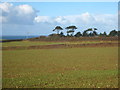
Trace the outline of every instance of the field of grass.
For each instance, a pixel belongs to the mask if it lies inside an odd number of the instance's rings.
[[[116,47],[96,47],[92,48],[82,48],[54,49],[50,49],[20,50],[14,50],[10,51],[6,50],[5,51],[3,50],[3,88],[54,88],[117,88],[118,86],[118,48]],[[11,46],[12,44],[17,42],[13,42],[12,41]],[[5,42],[4,45],[6,44],[7,45]],[[28,45],[28,43],[25,44]],[[32,44],[35,42],[31,43]]]
[[[73,42],[75,41],[67,42],[56,42],[52,41],[54,42],[50,41],[52,42],[48,41],[50,42],[46,41],[16,41],[14,42],[6,42],[1,45],[4,47],[17,46],[32,46],[43,45],[47,45],[60,44],[88,44],[101,43],[116,43],[119,41],[77,41]]]

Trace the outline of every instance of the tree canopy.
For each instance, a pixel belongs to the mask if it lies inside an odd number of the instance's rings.
[[[63,30],[63,28],[59,26],[56,26],[54,30],[53,28],[53,31],[57,30],[57,34],[59,34],[59,31],[62,30]]]
[[[111,31],[110,32],[108,35],[107,34],[106,32],[100,33],[99,34],[95,31],[99,29],[95,28],[88,28],[88,29],[83,31],[83,33],[79,32],[80,31],[76,32],[76,34],[74,35],[75,30],[76,28],[77,30],[77,27],[73,25],[71,26],[69,26],[64,29],[67,29],[66,34],[67,32],[67,36],[71,36],[75,35],[73,36],[78,37],[82,36],[85,37],[89,37],[98,36],[120,36],[120,31],[113,30]],[[53,31],[57,31],[57,35],[64,36],[66,36],[62,33],[64,32],[59,33],[60,30],[64,30],[63,29],[61,26],[56,26],[53,30]],[[53,35],[52,34],[52,36],[53,36]]]

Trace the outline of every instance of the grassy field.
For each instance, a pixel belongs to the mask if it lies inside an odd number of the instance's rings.
[[[31,88],[35,87],[40,88],[117,88],[118,86],[118,48],[116,47],[95,47],[93,48],[78,48],[58,49],[50,49],[20,50],[14,50],[10,51],[7,50],[3,51],[3,88]]]
[[[32,46],[43,45],[47,45],[60,44],[87,44],[100,43],[116,43],[119,41],[73,41],[67,42],[69,41],[63,42],[57,42],[53,41],[55,42],[51,41],[52,42],[48,41],[50,42],[46,41],[17,41],[13,42],[7,42],[2,44],[4,48],[5,47],[16,46]]]

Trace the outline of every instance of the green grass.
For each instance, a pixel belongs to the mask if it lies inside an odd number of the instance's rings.
[[[78,41],[72,42],[74,41],[68,42],[51,42],[45,41],[47,42],[43,41],[17,41],[13,42],[10,42],[2,43],[3,47],[7,47],[10,46],[8,47],[13,46],[30,46],[43,45],[47,45],[60,44],[86,44],[99,43],[115,43],[118,41]]]
[[[106,87],[111,88],[118,87],[118,80],[117,76],[118,72],[117,67],[118,69],[118,48],[116,47],[97,47],[93,48],[81,48],[61,49],[49,49],[29,50],[21,50],[3,51],[3,88],[31,88],[35,87],[40,88],[108,88]]]

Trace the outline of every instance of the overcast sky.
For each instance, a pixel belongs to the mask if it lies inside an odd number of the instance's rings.
[[[5,35],[25,35],[29,33],[29,35],[48,35],[54,32],[52,30],[58,25],[64,28],[70,25],[74,25],[78,27],[79,28],[75,31],[77,32],[80,31],[82,32],[87,29],[90,28],[94,28],[94,27],[98,29],[98,33],[106,31],[107,33],[112,30],[115,29],[117,30],[118,26],[118,3],[116,2],[73,2],[36,2],[30,3],[31,2],[22,3],[24,2],[18,3],[13,2],[15,3],[0,3],[0,11],[3,10],[0,13],[0,23],[2,23],[2,34]],[[65,28],[64,30],[63,29],[64,33],[66,32]]]

